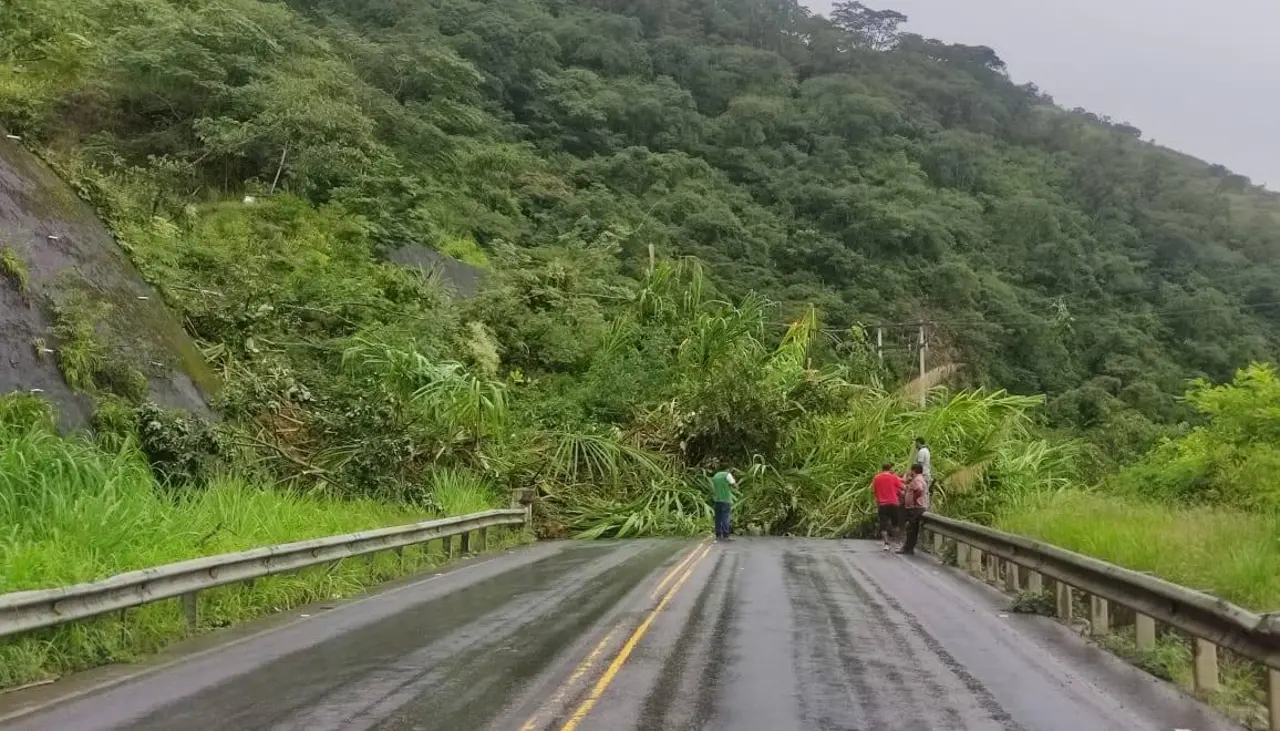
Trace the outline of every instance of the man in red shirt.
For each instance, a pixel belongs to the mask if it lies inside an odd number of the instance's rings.
[[[904,484],[903,480],[892,471],[892,464],[886,463],[882,465],[882,471],[873,478],[872,487],[877,503],[877,514],[880,533],[883,539],[883,550],[887,552],[891,550],[890,540],[891,534],[900,525],[900,497]]]

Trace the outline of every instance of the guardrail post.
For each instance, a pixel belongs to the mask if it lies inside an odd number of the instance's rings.
[[[532,527],[533,503],[533,497],[530,493],[531,488],[520,488],[513,491],[512,496],[512,508],[523,508],[525,512],[525,528]]]
[[[453,541],[453,535],[445,536],[442,540],[442,544],[443,556],[446,561],[450,560],[452,557]]]
[[[1044,590],[1043,585],[1043,575],[1037,571],[1028,571],[1028,591],[1037,595],[1042,594]]]
[[[1280,731],[1280,671],[1268,668],[1267,673],[1267,703],[1269,719],[1269,731]]]
[[[963,570],[968,569],[970,562],[969,558],[970,552],[970,546],[957,540],[955,543],[956,547],[956,565]]]
[[[996,555],[986,555],[987,562],[986,571],[986,578],[989,583],[998,583],[1000,560]]]
[[[970,572],[975,575],[981,575],[980,573],[984,564],[982,550],[971,546],[969,553],[970,562],[969,567]]]
[[[1135,621],[1136,642],[1139,650],[1148,650],[1154,648],[1156,644],[1156,622],[1152,617],[1136,612]]]
[[[181,600],[182,608],[188,630],[191,634],[197,632],[199,627],[199,604],[197,591],[193,591],[182,595]]]
[[[483,527],[478,530],[477,535],[477,541],[478,545],[477,550],[480,553],[484,553],[488,547],[488,527]]]
[[[1020,570],[1021,566],[1011,561],[1005,561],[1005,577],[1006,589],[1011,594],[1016,595],[1021,591]]]
[[[944,540],[941,534],[934,532],[932,536],[932,541],[933,551],[938,557],[942,556],[944,548]]]
[[[469,554],[470,550],[470,533],[465,531],[460,534],[460,555],[465,556]]]
[[[1110,632],[1109,602],[1105,599],[1097,596],[1090,595],[1090,632],[1095,636],[1104,636]]]
[[[1219,674],[1218,669],[1217,646],[1206,640],[1195,637],[1193,653],[1194,670],[1193,675],[1196,690],[1209,692],[1216,691],[1219,686]]]
[[[1058,580],[1057,585],[1057,617],[1066,623],[1070,624],[1073,619],[1074,609],[1072,587]]]

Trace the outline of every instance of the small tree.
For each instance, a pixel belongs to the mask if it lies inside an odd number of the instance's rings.
[[[846,2],[835,3],[831,17],[833,23],[853,36],[858,46],[878,51],[889,51],[897,46],[901,38],[899,27],[909,19],[906,15],[892,10],[873,10],[861,2]]]

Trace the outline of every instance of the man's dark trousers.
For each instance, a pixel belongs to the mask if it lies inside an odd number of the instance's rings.
[[[731,505],[727,502],[713,502],[714,514],[714,520],[715,534],[716,538],[728,538],[731,531],[731,524],[730,520],[731,512]]]
[[[920,507],[906,508],[906,536],[901,551],[905,554],[913,553],[918,540],[922,519],[927,509]]]

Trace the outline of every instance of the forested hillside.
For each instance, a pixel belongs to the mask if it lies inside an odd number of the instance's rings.
[[[508,302],[485,312],[506,368],[563,373],[580,367],[601,336],[598,314],[563,306],[610,288],[612,277],[641,275],[652,247],[659,258],[697,256],[730,298],[755,291],[783,304],[773,331],[814,303],[836,344],[866,336],[850,327],[887,323],[888,363],[908,374],[917,320],[929,323],[930,365],[963,364],[969,381],[1047,395],[1052,423],[1088,431],[1115,458],[1133,457],[1165,425],[1186,417],[1176,399],[1189,377],[1229,378],[1235,368],[1273,352],[1280,313],[1279,243],[1272,196],[1227,172],[1139,141],[1137,129],[1057,107],[1035,87],[1012,85],[996,52],[901,33],[901,16],[846,2],[828,21],[787,0],[332,0],[167,2],[163,0],[10,0],[0,21],[0,114],[9,130],[48,147],[109,211],[150,277],[199,280],[183,241],[303,218],[324,234],[359,240],[372,253],[412,242],[523,272],[539,260],[577,289],[555,305],[533,304],[547,322],[529,329]],[[217,343],[266,295],[255,285],[237,315],[171,287],[170,297],[185,300],[196,335]],[[260,215],[188,207],[268,191],[291,196]],[[610,252],[595,269],[575,256],[553,263],[550,252],[568,245]],[[226,268],[199,287],[241,276]]]

